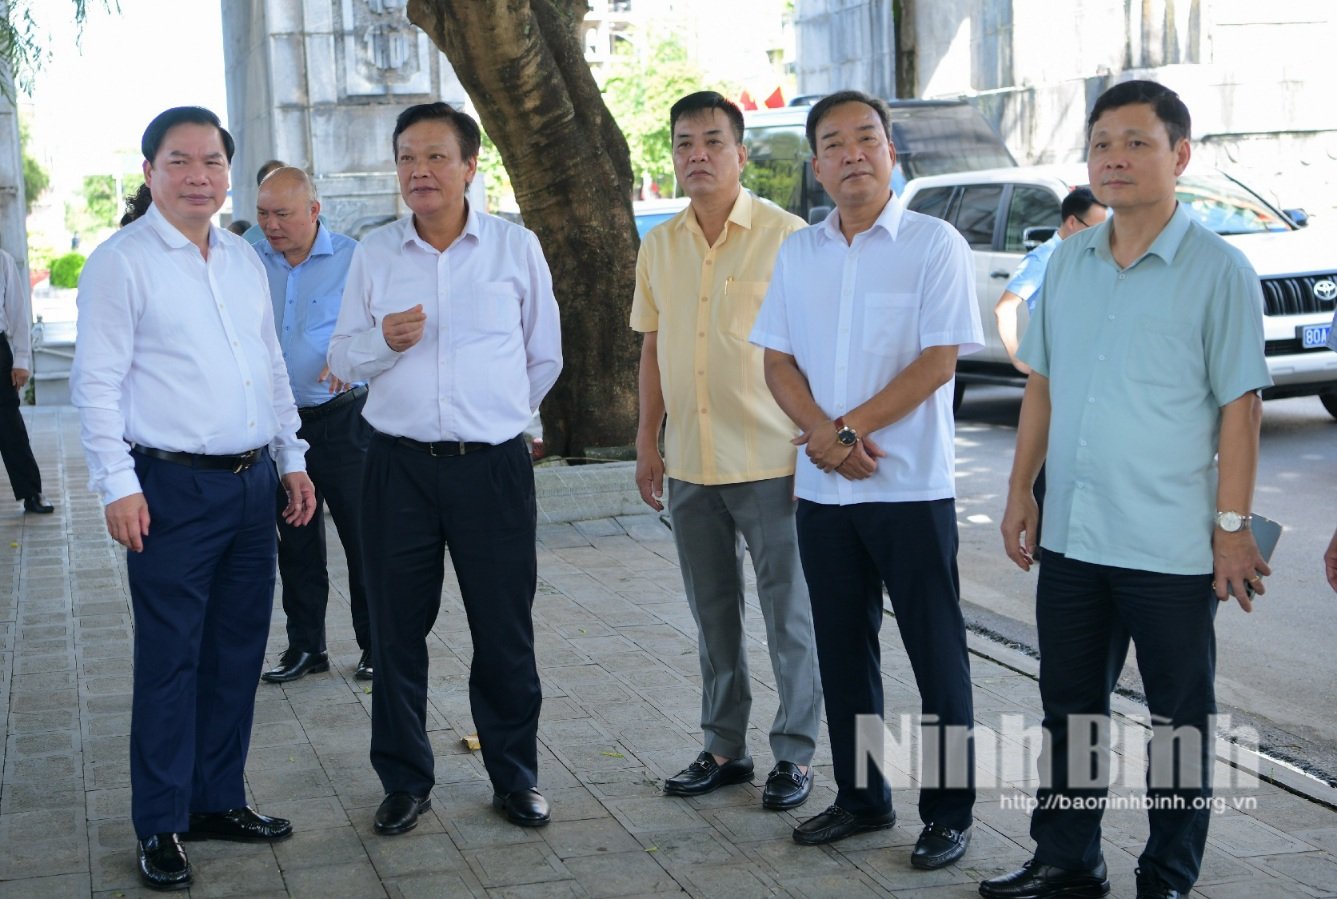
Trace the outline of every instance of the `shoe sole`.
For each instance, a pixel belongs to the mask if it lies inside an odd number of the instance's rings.
[[[179,833],[178,838],[183,842],[218,841],[255,844],[264,843],[272,844],[284,841],[294,835],[291,829],[282,835],[270,836],[259,836],[224,834],[215,833],[207,831],[190,831]]]
[[[860,833],[890,828],[895,826],[896,820],[894,815],[891,820],[885,823],[867,824],[859,824],[849,831],[839,836],[833,837],[812,838],[801,834],[796,828],[792,834],[794,842],[803,845],[823,845],[835,842]]]
[[[515,825],[525,827],[540,827],[549,824],[551,820],[551,814],[542,818],[522,818],[517,816],[513,816],[505,807],[505,802],[494,796],[493,801],[493,806],[495,810],[501,811],[509,822]]]
[[[355,673],[355,679],[359,681],[372,681],[374,677],[373,672],[365,672],[359,671]]]
[[[309,674],[324,673],[329,671],[329,663],[327,661],[308,668],[300,674],[292,676],[272,676],[268,673],[262,674],[260,679],[268,683],[286,683],[296,681]]]
[[[177,882],[162,884],[157,884],[150,881],[141,874],[140,880],[143,886],[156,892],[166,892],[184,890],[188,889],[193,885],[192,879],[188,878]]]
[[[395,827],[383,826],[378,823],[374,823],[374,831],[380,835],[396,835],[409,832],[415,828],[418,824],[419,818],[422,814],[431,809],[431,801],[429,797],[418,804],[417,814],[411,823]]]
[[[946,867],[957,862],[964,857],[968,845],[962,846],[959,852],[953,852],[940,856],[927,858],[911,855],[911,866],[919,870],[934,870]]]
[[[686,789],[665,783],[663,792],[668,795],[683,796],[688,797],[706,795],[722,787],[744,783],[753,781],[755,769],[742,774],[736,774],[723,778],[714,786],[707,789]]]
[[[1008,895],[1007,899],[1100,899],[1110,892],[1110,884],[1108,880],[1101,883],[1063,888],[1059,892],[1035,891],[1022,895]],[[997,894],[985,893],[981,888],[980,893],[986,899],[997,896]]]

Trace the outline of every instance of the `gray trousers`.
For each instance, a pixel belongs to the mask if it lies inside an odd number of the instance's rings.
[[[688,602],[699,630],[699,652],[703,683],[701,722],[707,751],[730,759],[747,755],[746,736],[752,701],[744,625],[744,545],[750,550],[780,703],[769,736],[774,759],[808,766],[813,756],[820,724],[822,693],[813,633],[811,606],[798,555],[792,476],[739,484],[706,486],[670,479],[668,505]]]

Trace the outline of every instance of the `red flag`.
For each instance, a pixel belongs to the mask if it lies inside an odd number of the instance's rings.
[[[785,104],[781,88],[779,86],[764,100],[764,105],[768,108],[774,108],[783,107]]]
[[[747,90],[744,90],[739,97],[738,104],[742,110],[756,110],[758,107],[756,102]]]

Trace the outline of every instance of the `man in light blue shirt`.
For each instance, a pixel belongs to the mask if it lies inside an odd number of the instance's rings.
[[[1047,453],[1048,487],[1036,610],[1046,745],[1031,828],[1036,855],[1023,869],[981,883],[985,899],[1103,895],[1110,889],[1101,850],[1101,809],[1110,785],[1070,767],[1069,758],[1107,759],[1108,741],[1090,743],[1091,718],[1109,718],[1111,693],[1133,641],[1152,723],[1148,785],[1150,837],[1138,860],[1137,897],[1168,899],[1186,894],[1198,878],[1211,812],[1216,609],[1233,594],[1246,611],[1268,572],[1249,527],[1261,417],[1260,389],[1271,384],[1264,355],[1261,284],[1245,257],[1195,220],[1175,198],[1176,180],[1190,161],[1189,112],[1173,91],[1148,81],[1117,84],[1098,99],[1088,120],[1091,189],[1115,213],[1109,221],[1065,240],[1051,258],[1033,320],[1018,354],[1030,367],[1002,532],[1007,555],[1025,571],[1034,563],[1038,512],[1031,485]],[[1139,771],[1121,786],[1141,787]]]
[[[1017,321],[1021,302],[1025,303],[1030,313],[1034,313],[1037,292],[1043,280],[1050,257],[1062,240],[1090,227],[1105,222],[1107,211],[1087,187],[1078,187],[1070,192],[1060,205],[1061,222],[1058,229],[1049,239],[1025,255],[995,306],[995,315],[1001,340],[1014,366],[1024,374],[1029,374],[1029,367],[1017,359],[1018,337]]]
[[[348,564],[350,604],[355,635],[361,654],[354,676],[365,681],[372,678],[369,623],[362,561],[360,509],[362,468],[371,432],[361,415],[367,392],[367,386],[347,384],[331,374],[326,364],[326,353],[340,307],[348,270],[356,242],[319,224],[320,205],[310,178],[300,168],[280,167],[266,177],[257,195],[257,219],[266,239],[255,245],[267,273],[279,341],[302,424],[299,434],[311,445],[307,455],[308,471],[316,489],[316,513],[309,527],[290,527],[279,517],[278,561],[289,644],[276,667],[261,676],[268,683],[285,683],[329,668],[324,625],[329,589],[322,499],[335,520]]]

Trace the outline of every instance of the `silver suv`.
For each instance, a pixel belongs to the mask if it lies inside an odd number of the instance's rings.
[[[1233,177],[1210,169],[1179,178],[1177,196],[1202,222],[1244,252],[1260,276],[1265,304],[1265,350],[1274,385],[1263,393],[1266,399],[1317,394],[1328,412],[1337,418],[1337,355],[1325,347],[1337,297],[1337,239],[1297,227],[1302,214],[1278,210]],[[1073,187],[1087,184],[1086,168],[1080,165],[1017,167],[917,178],[908,183],[901,195],[908,208],[952,223],[971,245],[975,259],[977,299],[985,332],[985,349],[958,361],[956,403],[969,383],[1024,384],[1024,378],[1011,364],[997,331],[993,308],[1024,253],[1047,238],[1060,223],[1060,202]]]

